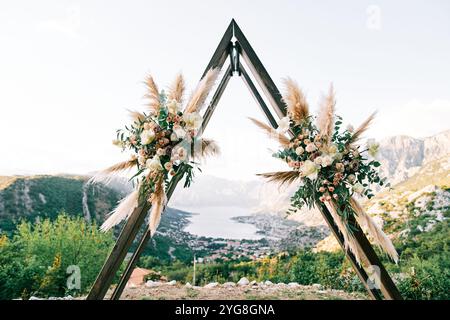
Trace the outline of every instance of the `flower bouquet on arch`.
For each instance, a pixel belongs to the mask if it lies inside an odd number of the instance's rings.
[[[101,227],[105,232],[129,217],[135,208],[147,201],[151,203],[151,212],[149,220],[149,230],[153,236],[159,224],[162,212],[166,202],[166,189],[172,179],[178,175],[185,175],[185,187],[189,187],[192,181],[195,167],[199,170],[198,162],[201,158],[219,153],[219,149],[213,140],[202,138],[202,117],[199,112],[204,105],[207,97],[218,76],[218,69],[210,69],[200,82],[183,108],[183,99],[185,84],[182,76],[178,75],[166,94],[164,90],[160,92],[152,77],[148,76],[145,81],[147,92],[145,96],[148,100],[147,110],[143,112],[130,111],[132,123],[117,131],[117,136],[113,143],[122,149],[122,152],[127,152],[131,155],[128,160],[121,162],[97,173],[91,178],[90,182],[108,182],[113,175],[134,170],[130,179],[135,186],[135,190],[121,201],[108,217]]]
[[[375,185],[387,186],[385,179],[381,178],[378,173],[379,162],[373,159],[379,145],[373,143],[365,148],[359,144],[361,136],[368,128],[374,118],[374,113],[356,129],[350,128],[342,129],[342,117],[335,115],[335,96],[332,85],[327,95],[323,97],[317,117],[310,115],[307,101],[296,83],[290,79],[285,80],[286,92],[283,96],[283,100],[287,108],[287,116],[280,120],[277,130],[255,119],[250,118],[255,124],[280,143],[282,149],[272,155],[284,162],[292,169],[288,171],[265,173],[259,175],[270,181],[277,182],[281,185],[297,181],[300,185],[291,198],[292,209],[296,210],[306,206],[311,207],[318,203],[322,203],[328,207],[344,238],[345,245],[354,255],[360,264],[360,254],[353,234],[354,228],[351,221],[357,221],[381,248],[397,263],[398,255],[391,241],[367,213],[363,209],[355,197],[363,197],[370,198],[374,195],[371,188]],[[288,132],[291,138],[285,137]]]

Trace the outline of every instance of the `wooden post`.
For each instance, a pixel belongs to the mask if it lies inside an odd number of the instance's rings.
[[[136,265],[148,242],[151,238],[150,229],[146,228],[137,248],[133,254],[128,262],[126,267],[120,278],[118,283],[113,292],[111,296],[111,300],[118,300],[120,297]],[[171,181],[167,191],[166,192],[167,200],[169,201],[176,187],[186,171],[186,167],[182,165],[179,169],[178,173]]]
[[[103,299],[116,273],[124,259],[131,245],[144,221],[150,206],[147,201],[145,204],[135,209],[126,222],[116,242],[116,243],[101,270],[96,280],[87,297],[87,300],[94,300]]]

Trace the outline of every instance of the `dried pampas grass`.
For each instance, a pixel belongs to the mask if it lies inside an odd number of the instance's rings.
[[[249,118],[252,122],[264,131],[265,131],[267,135],[271,138],[276,140],[284,147],[289,147],[290,141],[287,137],[277,132],[277,130],[268,125],[263,123],[260,121],[253,118]]]
[[[344,246],[346,250],[349,249],[354,256],[358,264],[361,266],[362,264],[361,258],[362,256],[355,238],[348,230],[346,226],[338,212],[335,202],[328,202],[326,204],[333,218],[333,219],[341,233],[343,237],[344,241]]]
[[[214,85],[219,74],[219,68],[210,69],[206,74],[201,80],[191,96],[183,113],[188,113],[199,112],[204,105],[205,101],[209,94],[211,89]]]
[[[358,202],[352,197],[350,200],[350,204],[352,208],[356,214],[356,219],[360,225],[366,229],[368,233],[381,248],[390,256],[392,260],[396,263],[398,262],[398,254],[392,242],[382,230],[374,221],[371,216],[367,214]]]
[[[119,205],[112,211],[107,219],[100,228],[103,231],[107,231],[122,221],[126,219],[130,216],[134,209],[138,207],[139,192],[136,190],[130,194],[119,202]]]
[[[257,174],[257,176],[261,176],[265,178],[270,182],[275,182],[280,184],[280,187],[284,185],[285,184],[290,184],[294,182],[296,180],[301,177],[299,172],[297,171],[283,171],[279,172],[276,172]]]
[[[211,156],[215,156],[220,154],[220,149],[216,142],[214,140],[202,138],[200,142],[199,143],[195,143],[192,149],[192,153],[191,155],[193,159],[203,159]]]
[[[309,107],[305,97],[295,81],[290,78],[285,78],[284,83],[286,90],[283,96],[283,100],[287,106],[287,112],[291,120],[298,124],[309,116]]]
[[[164,181],[161,175],[156,184],[155,191],[151,195],[149,200],[152,206],[149,221],[149,228],[151,236],[153,237],[159,224],[161,220],[161,216],[166,202],[166,195],[164,189]]]
[[[175,100],[179,103],[182,103],[183,96],[185,88],[185,83],[182,74],[178,74],[171,86],[169,88],[168,100]]]
[[[116,164],[96,173],[94,176],[89,179],[88,183],[97,183],[101,182],[105,184],[108,184],[113,176],[116,174],[130,169],[137,165],[137,160],[133,159],[125,161]]]
[[[145,119],[145,115],[143,113],[136,111],[132,110],[128,110],[130,117],[134,122],[138,123],[144,120]]]
[[[361,137],[364,132],[369,128],[375,117],[376,113],[377,112],[374,112],[355,130],[352,136],[349,141],[349,144],[352,144],[358,141]]]
[[[149,111],[154,114],[158,114],[161,106],[159,98],[159,91],[157,86],[152,76],[148,75],[145,80],[145,84],[147,89],[147,93],[143,96],[148,99],[149,99],[148,106]]]
[[[335,107],[336,103],[334,90],[332,84],[331,84],[327,95],[322,97],[322,101],[319,108],[319,112],[317,118],[317,125],[321,136],[325,139],[325,143],[329,144],[331,140],[332,134],[334,127],[335,111]]]

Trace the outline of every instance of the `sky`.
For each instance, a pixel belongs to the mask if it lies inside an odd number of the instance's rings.
[[[33,1],[2,0],[0,6],[0,175],[27,174],[83,174],[101,169],[126,158],[111,142],[117,129],[128,123],[127,109],[143,110],[144,106],[142,81],[147,74],[152,74],[161,88],[167,87],[178,71],[183,73],[191,91],[196,84],[231,19],[236,20],[275,82],[281,89],[282,79],[288,76],[296,80],[305,92],[313,112],[317,109],[318,100],[332,82],[337,93],[337,112],[349,123],[357,125],[374,111],[378,111],[377,120],[367,135],[377,139],[400,134],[423,137],[449,129],[450,107],[450,2],[446,1],[158,1],[79,1],[49,0]],[[206,173],[228,178],[250,180],[258,172],[274,171],[285,167],[271,156],[269,149],[277,148],[246,119],[250,116],[263,120],[261,112],[239,77],[233,77],[204,135],[217,140],[223,152],[218,159],[210,159],[203,168]]]

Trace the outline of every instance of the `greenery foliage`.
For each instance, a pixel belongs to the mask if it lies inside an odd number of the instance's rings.
[[[305,249],[263,258],[256,261],[243,260],[233,261],[217,261],[213,263],[196,264],[196,285],[202,285],[212,282],[238,281],[242,277],[246,277],[251,280],[262,281],[269,280],[275,283],[280,282],[297,282],[304,285],[320,284],[327,288],[338,289],[352,292],[356,291],[364,292],[365,290],[342,251],[333,253],[325,252],[314,253],[310,249]],[[449,222],[446,220],[436,225],[431,231],[417,234],[413,232],[405,239],[397,240],[395,244],[401,255],[398,266],[386,258],[382,262],[393,277],[404,298],[417,300],[428,299],[450,299],[450,233]],[[187,261],[165,261],[148,256],[141,259],[140,266],[160,271],[164,275],[170,280],[193,283],[193,265]]]
[[[28,222],[22,222],[18,225],[15,235],[10,239],[6,235],[0,236],[0,299],[27,298],[33,295],[45,297],[52,296],[63,296],[69,294],[78,294],[85,293],[91,286],[113,244],[112,234],[99,232],[96,224],[88,224],[82,218],[70,217],[63,213],[52,222],[48,218],[33,225]],[[72,265],[79,266],[81,273],[81,286],[79,290],[68,290],[67,285],[67,279],[71,275],[67,273],[67,268]]]

